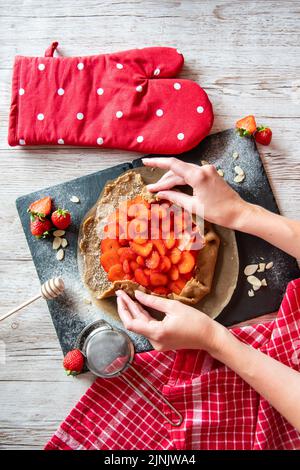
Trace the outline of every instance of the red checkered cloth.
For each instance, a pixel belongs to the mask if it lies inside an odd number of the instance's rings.
[[[139,371],[155,385],[184,417],[182,425],[178,428],[170,426],[162,417],[120,378],[96,380],[62,424],[46,446],[47,450],[69,449],[138,450],[235,449],[300,449],[300,435],[274,408],[235,373],[203,351],[182,350],[163,352],[152,351],[135,355],[135,364]],[[295,369],[300,371],[300,279],[290,283],[277,316],[274,320],[255,325],[240,326],[231,330],[240,340],[260,350],[266,354]],[[176,415],[159,401],[148,389],[147,395],[172,419],[176,421]],[[127,374],[139,385],[140,381],[128,370]]]

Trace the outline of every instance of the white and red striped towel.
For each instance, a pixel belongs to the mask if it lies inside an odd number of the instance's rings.
[[[178,410],[182,413],[184,420],[180,428],[172,427],[149,405],[119,378],[108,380],[100,379],[96,380],[62,424],[46,446],[47,450],[64,449],[143,450],[230,449],[300,449],[300,434],[262,397],[232,371],[202,351],[187,351],[151,352],[136,354],[135,363],[140,372],[159,388]],[[287,365],[300,371],[300,279],[290,283],[277,316],[275,320],[255,325],[234,328],[232,332],[242,341],[247,343]],[[163,405],[148,391],[148,396],[159,406]],[[168,408],[164,405],[164,411],[175,420]],[[131,379],[136,380],[134,374]]]

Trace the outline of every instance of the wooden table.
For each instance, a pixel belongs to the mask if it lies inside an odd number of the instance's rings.
[[[207,91],[213,103],[216,117],[213,132],[232,127],[237,118],[254,112],[259,122],[270,125],[274,135],[271,146],[259,148],[282,213],[287,216],[300,219],[300,20],[300,0],[246,2],[242,1],[204,0],[200,1],[144,0],[119,1],[63,0],[59,2],[32,0],[1,0],[0,31],[1,48],[0,63],[1,94],[0,105],[0,173],[1,183],[0,230],[1,314],[35,293],[40,287],[15,207],[15,199],[20,195],[104,168],[137,157],[133,153],[80,148],[9,148],[6,140],[9,108],[12,64],[15,55],[43,55],[45,49],[54,40],[60,41],[60,52],[65,55],[87,55],[153,45],[175,46],[183,52],[186,63],[182,76],[198,81]],[[62,355],[46,305],[42,300],[0,325],[0,347],[6,350],[6,363],[0,365],[0,449],[41,449],[61,421],[83,393],[93,378],[86,376],[75,379],[66,377],[61,365]]]

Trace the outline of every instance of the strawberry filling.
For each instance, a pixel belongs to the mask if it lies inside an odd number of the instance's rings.
[[[180,294],[185,285],[193,275],[196,265],[197,255],[202,246],[183,243],[183,240],[191,239],[191,235],[197,228],[190,214],[183,213],[181,209],[172,207],[168,202],[156,202],[151,204],[138,196],[135,199],[121,203],[119,208],[110,216],[104,229],[104,238],[101,242],[100,262],[103,268],[107,272],[108,278],[111,282],[122,280],[130,280],[139,284],[158,295],[166,296],[171,293]]]

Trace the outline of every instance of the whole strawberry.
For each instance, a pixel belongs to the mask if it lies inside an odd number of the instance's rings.
[[[82,370],[84,366],[84,357],[80,350],[79,349],[76,349],[69,351],[64,358],[63,365],[66,371],[67,375],[72,375],[74,376],[79,374]]]
[[[50,220],[46,219],[42,219],[38,217],[32,216],[31,217],[30,226],[31,234],[37,238],[44,238],[48,236],[52,227],[52,224]]]
[[[52,221],[56,228],[64,230],[70,225],[71,221],[71,216],[69,211],[60,208],[56,210],[56,211],[52,213],[51,218]]]
[[[261,126],[259,127],[257,127],[257,129],[255,133],[255,140],[259,143],[266,146],[270,144],[272,137],[272,132],[270,128],[269,127]]]

